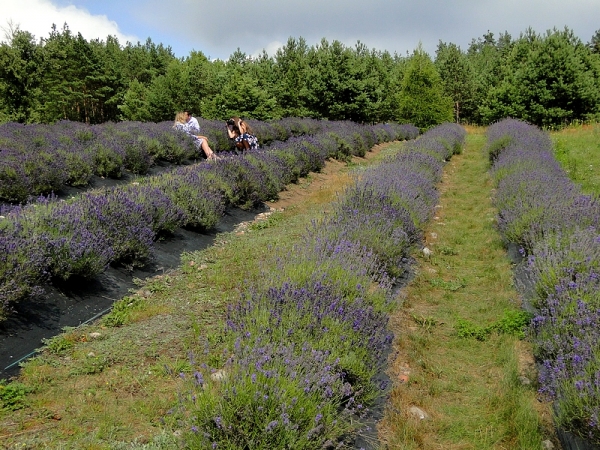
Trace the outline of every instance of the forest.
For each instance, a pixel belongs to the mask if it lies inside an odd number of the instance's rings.
[[[487,125],[506,117],[514,117],[545,128],[558,128],[567,124],[598,119],[600,115],[600,29],[586,44],[568,28],[549,30],[542,34],[528,28],[515,39],[507,33],[488,33],[472,40],[466,49],[449,42],[439,42],[434,56],[427,54],[420,45],[410,53],[400,55],[368,48],[359,41],[352,47],[323,38],[318,45],[309,46],[304,38],[290,38],[272,57],[264,52],[254,57],[237,50],[226,60],[212,60],[201,52],[191,52],[188,57],[177,58],[168,45],[154,43],[149,37],[145,42],[121,44],[114,36],[88,41],[65,24],[62,28],[53,26],[48,36],[38,40],[29,32],[12,26],[0,48],[0,122],[49,123],[66,120],[95,124],[122,121],[158,122],[172,119],[176,110],[188,109],[204,119],[223,119],[235,115],[265,121],[294,116],[333,120],[349,120],[361,123],[410,122],[424,130],[445,120],[465,124]]]

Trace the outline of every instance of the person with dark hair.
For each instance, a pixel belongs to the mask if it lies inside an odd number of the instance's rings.
[[[227,132],[230,139],[232,138],[237,149],[241,151],[259,149],[258,139],[253,133],[251,127],[244,120],[237,117],[233,117],[226,121],[227,127]]]
[[[194,139],[194,143],[196,147],[204,152],[208,160],[214,160],[218,159],[215,153],[208,144],[208,140],[205,136],[199,135],[199,126],[194,128],[190,126],[190,119],[191,115],[186,111],[176,113],[175,121],[173,127],[173,128],[187,133]],[[198,124],[197,120],[192,117],[197,125]]]
[[[200,133],[200,127],[197,119],[193,116],[189,110],[183,110],[184,114],[185,112],[187,125],[190,131],[196,133]]]

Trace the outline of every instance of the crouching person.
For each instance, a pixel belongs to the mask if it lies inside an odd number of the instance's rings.
[[[204,152],[208,160],[216,160],[218,158],[214,151],[209,146],[207,137],[199,134],[199,128],[197,120],[190,115],[188,111],[183,111],[176,114],[175,120],[173,128],[185,132],[193,138],[196,147]]]

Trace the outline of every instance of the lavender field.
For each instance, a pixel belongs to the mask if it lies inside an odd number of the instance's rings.
[[[427,132],[419,140],[408,143],[403,152],[364,172],[333,206],[332,212],[324,220],[313,223],[294,250],[294,259],[281,257],[279,266],[264,273],[260,284],[251,286],[242,293],[240,300],[229,308],[226,333],[228,359],[217,369],[192,355],[193,373],[180,375],[187,381],[188,391],[181,394],[179,406],[172,412],[182,430],[182,445],[191,448],[293,448],[304,449],[345,447],[371,403],[385,395],[387,385],[377,382],[375,375],[385,367],[392,337],[387,325],[389,314],[396,306],[392,292],[393,282],[407,270],[409,252],[422,238],[422,227],[432,216],[438,195],[435,186],[440,179],[445,161],[461,150],[465,132],[459,125],[445,124]],[[215,383],[215,369],[221,376]]]
[[[497,183],[496,204],[499,211],[498,222],[506,241],[519,247],[523,259],[521,273],[521,289],[529,307],[535,315],[531,327],[531,338],[535,347],[535,355],[539,363],[541,393],[553,401],[559,433],[567,433],[583,440],[583,445],[600,445],[600,336],[599,331],[600,305],[599,288],[600,236],[598,232],[600,217],[600,202],[596,196],[583,194],[580,187],[571,181],[554,157],[550,137],[535,127],[517,120],[507,119],[492,125],[488,131],[488,149],[492,166],[492,173]]]
[[[86,191],[79,196],[63,200],[51,194],[22,205],[0,205],[0,317],[10,313],[12,304],[24,298],[42,294],[44,284],[58,278],[66,280],[72,277],[93,278],[111,264],[139,265],[151,258],[154,241],[180,227],[203,230],[213,228],[228,205],[247,208],[269,199],[275,199],[284,186],[313,171],[318,171],[328,158],[346,159],[353,155],[362,155],[376,143],[392,140],[414,138],[418,133],[417,128],[406,125],[385,125],[365,126],[347,122],[318,123],[312,120],[290,119],[275,125],[253,123],[264,140],[272,143],[260,150],[240,155],[224,152],[222,159],[215,163],[205,161],[180,167],[156,176],[146,177],[136,182],[104,189]],[[131,122],[116,127],[105,136],[116,135],[119,127],[136,130],[127,136],[147,136],[151,127],[174,139],[185,139],[162,124],[152,126]],[[94,134],[94,128],[60,122],[54,126],[58,130],[70,130],[75,134]],[[16,128],[46,135],[45,140],[49,141],[50,126],[31,127],[8,124],[7,129]],[[13,183],[8,179],[1,185],[32,185],[26,174],[16,174]],[[26,158],[39,161],[32,148],[26,146],[13,150]],[[84,157],[87,153],[75,144],[72,154]],[[3,159],[5,169],[17,160]],[[125,151],[126,144],[114,143],[115,148]],[[34,168],[31,173],[36,175],[44,172]],[[29,167],[20,161],[14,167]],[[24,142],[37,142],[29,136]],[[16,137],[11,145],[18,147]],[[56,173],[65,173],[60,166]],[[149,148],[142,143],[139,148]]]
[[[107,123],[89,126],[79,122],[60,121],[52,125],[9,123],[0,124],[0,202],[22,203],[33,197],[53,193],[57,194],[69,187],[81,188],[94,185],[94,177],[118,179],[131,175],[145,175],[158,165],[167,163],[173,166],[192,163],[205,158],[194,145],[193,140],[188,134],[172,129],[172,122],[151,123],[133,122]],[[267,146],[275,141],[284,141],[293,136],[312,135],[337,125],[311,119],[288,118],[273,122],[250,121],[262,145]],[[230,152],[234,150],[225,130],[224,121],[199,119],[202,131],[216,152]]]

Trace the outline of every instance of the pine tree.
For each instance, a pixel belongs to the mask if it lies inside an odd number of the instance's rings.
[[[411,123],[423,130],[444,122],[453,120],[453,104],[452,99],[444,94],[441,79],[430,57],[423,49],[420,43],[408,61],[398,100],[397,122]]]

